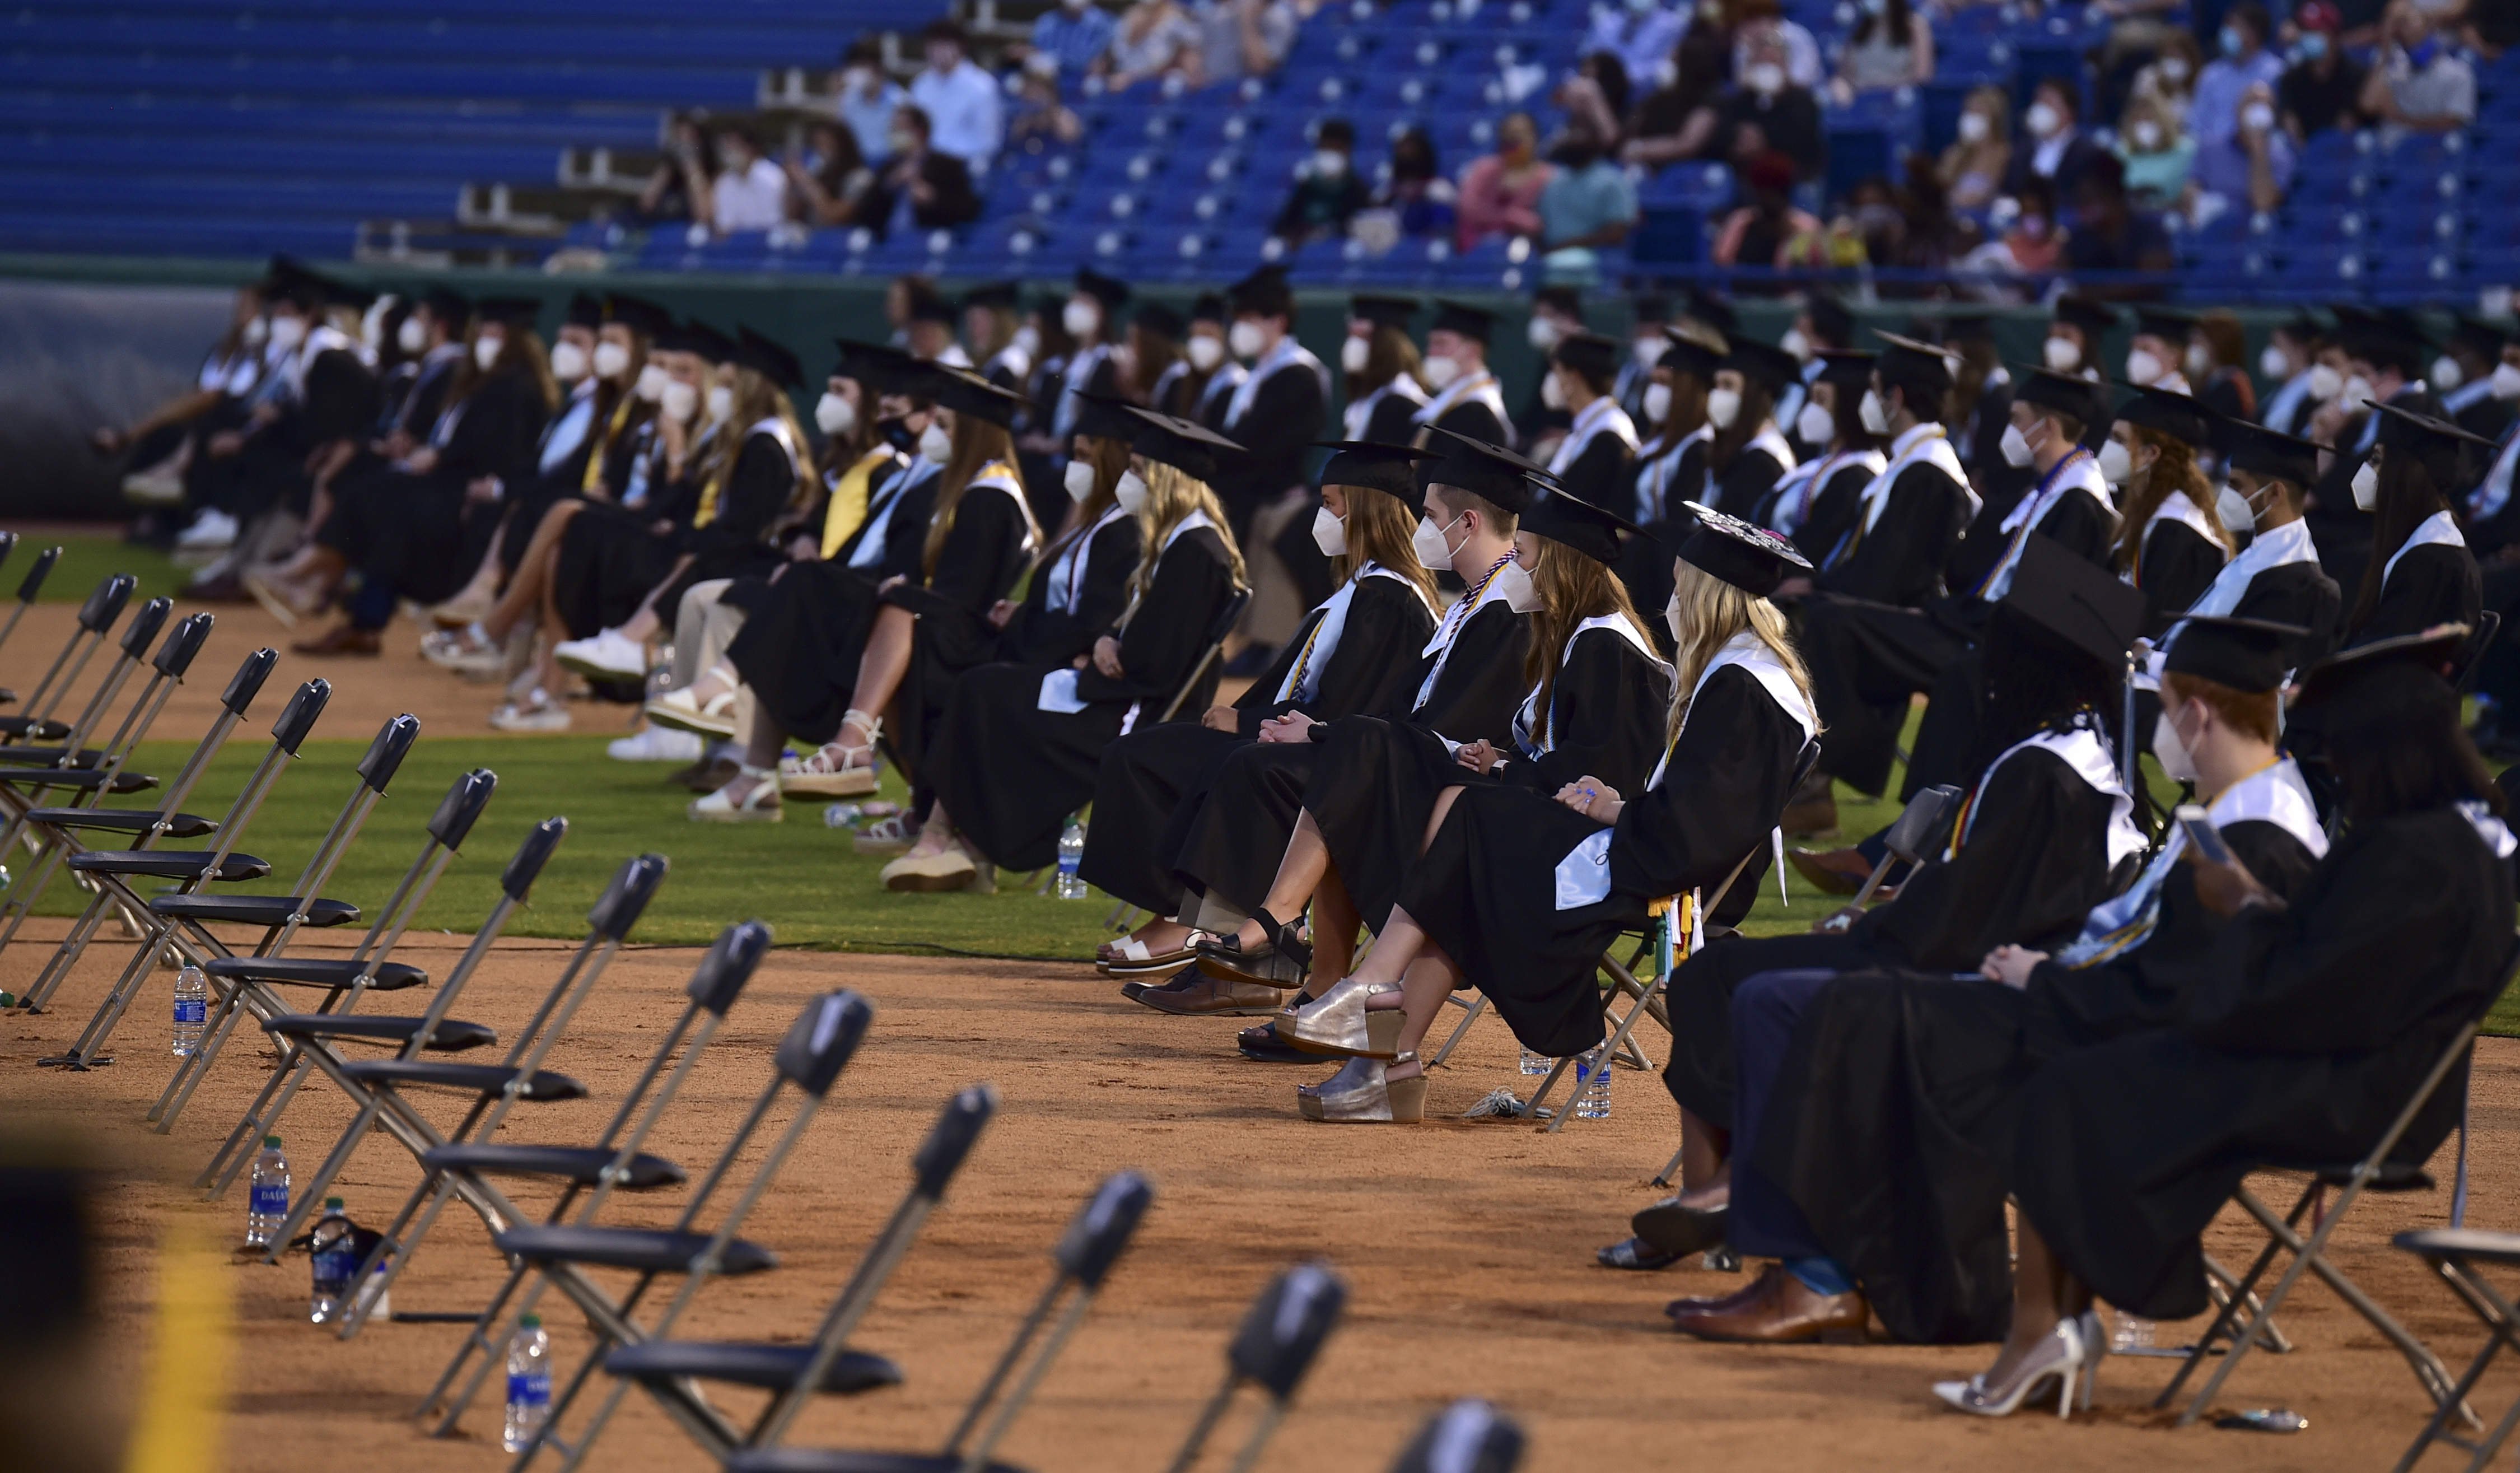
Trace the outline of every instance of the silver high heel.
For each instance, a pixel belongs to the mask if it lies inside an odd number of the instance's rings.
[[[2086,1357],[2085,1339],[2080,1321],[2066,1317],[2024,1356],[2006,1382],[1991,1383],[1983,1374],[1964,1381],[1937,1382],[1933,1393],[1955,1409],[1986,1417],[2008,1416],[2054,1382],[2059,1419],[2069,1418]]]
[[[1352,976],[1341,979],[1316,1000],[1299,1007],[1291,1004],[1281,1011],[1276,1021],[1280,1038],[1300,1048],[1328,1054],[1390,1058],[1390,1045],[1377,1051],[1368,1021],[1367,999],[1384,992],[1399,990],[1392,984],[1371,984]]]
[[[1323,1087],[1317,1097],[1320,1113],[1316,1118],[1328,1123],[1421,1123],[1427,1084],[1422,1074],[1397,1081],[1387,1079],[1388,1064],[1379,1060],[1358,1058]],[[1389,1063],[1416,1062],[1416,1052],[1403,1052]]]
[[[2095,1305],[2078,1317],[2077,1325],[2083,1344],[2083,1361],[2080,1377],[2079,1409],[2087,1411],[2091,1408],[2100,1367],[2110,1349],[2110,1333]]]

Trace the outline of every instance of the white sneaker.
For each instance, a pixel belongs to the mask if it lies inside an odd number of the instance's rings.
[[[526,700],[505,703],[491,713],[489,723],[495,730],[513,733],[555,733],[568,731],[572,723],[571,715],[564,704],[551,699],[546,692],[538,689]]]
[[[650,726],[637,734],[611,741],[608,747],[608,755],[616,760],[633,762],[650,761],[668,761],[687,764],[698,761],[704,753],[707,743],[698,735],[659,726]]]
[[[214,508],[203,510],[190,525],[175,539],[178,549],[193,551],[225,548],[234,543],[240,529],[235,518]]]
[[[627,638],[616,629],[607,628],[591,639],[567,641],[557,647],[555,656],[561,664],[592,679],[608,681],[644,681],[649,669],[647,652],[640,644]]]

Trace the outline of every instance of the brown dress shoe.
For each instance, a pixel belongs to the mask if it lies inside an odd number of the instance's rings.
[[[1202,979],[1192,971],[1187,969],[1162,982],[1132,981],[1124,983],[1121,989],[1122,996],[1133,1001],[1143,1001],[1150,993],[1181,994],[1199,984]]]
[[[1824,774],[1815,772],[1792,794],[1780,814],[1779,826],[1786,836],[1793,838],[1825,837],[1837,833],[1839,820],[1832,780]]]
[[[1861,1343],[1869,1317],[1868,1305],[1860,1291],[1824,1296],[1813,1291],[1780,1266],[1771,1266],[1761,1277],[1758,1293],[1742,1306],[1673,1314],[1675,1328],[1695,1338],[1723,1342],[1772,1344]]]
[[[293,643],[291,647],[294,652],[312,655],[377,656],[381,653],[382,638],[380,631],[361,630],[343,621],[317,638]]]
[[[1859,893],[1873,868],[1856,848],[1822,851],[1790,849],[1785,856],[1796,871],[1822,893],[1849,896]]]
[[[1665,1309],[1666,1315],[1674,1318],[1712,1312],[1730,1313],[1746,1308],[1768,1292],[1767,1274],[1780,1271],[1772,1266],[1753,1277],[1743,1287],[1722,1296],[1681,1298],[1670,1302]]]
[[[1178,992],[1155,988],[1140,996],[1138,1001],[1160,1011],[1176,1015],[1272,1016],[1283,1007],[1289,991],[1239,979],[1230,981],[1201,975],[1195,982]]]

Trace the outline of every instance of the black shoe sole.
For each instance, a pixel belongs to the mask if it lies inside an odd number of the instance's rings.
[[[1679,1257],[1699,1253],[1725,1242],[1729,1209],[1702,1210],[1674,1205],[1649,1207],[1639,1212],[1631,1219],[1633,1234],[1661,1251]]]

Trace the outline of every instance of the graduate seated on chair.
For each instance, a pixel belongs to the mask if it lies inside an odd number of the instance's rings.
[[[1210,633],[1229,603],[1248,585],[1244,563],[1210,481],[1241,454],[1233,442],[1197,424],[1128,405],[1133,460],[1116,492],[1121,509],[1148,521],[1144,549],[1119,618],[1069,665],[995,664],[972,670],[954,685],[952,700],[920,765],[921,781],[934,796],[917,844],[882,871],[886,887],[901,890],[957,889],[989,882],[985,865],[1036,870],[1055,862],[1062,829],[1091,797],[1102,749],[1142,719],[1156,718],[1209,654]]]
[[[1764,596],[1802,559],[1782,538],[1713,511],[1694,507],[1694,528],[1680,543],[1665,618],[1681,654],[1661,760],[1632,798],[1589,772],[1547,791],[1508,781],[1444,788],[1430,806],[1424,851],[1408,866],[1375,947],[1354,973],[1324,989],[1320,1000],[1286,1008],[1274,1025],[1281,1043],[1348,1061],[1328,1083],[1298,1092],[1305,1115],[1332,1122],[1410,1123],[1421,1120],[1426,1086],[1417,1050],[1447,997],[1466,983],[1483,991],[1527,1048],[1562,1057],[1594,1049],[1604,1032],[1596,966],[1620,933],[1644,925],[1652,903],[1694,893],[1726,923],[1745,914],[1768,861],[1771,831],[1818,725],[1782,615]]]
[[[2100,714],[2115,708],[2126,650],[2142,613],[2139,594],[2079,557],[2033,536],[2025,549],[2021,571],[1986,629],[1986,718],[1980,736],[1979,777],[1952,824],[1948,843],[1890,901],[1850,918],[1841,911],[1812,935],[1718,939],[1675,968],[1667,994],[1676,1043],[1664,1078],[1683,1111],[1685,1191],[1662,1205],[1719,1224],[1730,1195],[1727,1137],[1734,1122],[1733,994],[1746,979],[1784,968],[1841,973],[1887,965],[1950,971],[1973,970],[1997,946],[2051,946],[2072,938],[2090,910],[2121,887],[2145,844]],[[1603,1262],[1623,1268],[1648,1266],[1650,1243],[1604,1249]]]
[[[1502,781],[1546,797],[1588,776],[1620,791],[1638,791],[1664,752],[1673,676],[1614,572],[1622,535],[1644,535],[1625,519],[1558,490],[1528,508],[1515,532],[1516,560],[1501,573],[1508,605],[1532,615],[1533,634],[1523,675],[1533,684],[1514,721],[1511,746],[1459,740],[1428,727],[1363,715],[1325,725],[1312,734],[1321,750],[1265,908],[1202,959],[1203,979],[1142,994],[1138,1000],[1166,1012],[1208,1012],[1282,1001],[1282,989],[1302,985],[1317,965],[1330,978],[1346,975],[1359,924],[1379,934],[1406,870],[1423,847],[1431,811],[1454,788]],[[1245,1054],[1307,1062],[1313,1056],[1256,1036],[1242,1042]],[[1310,903],[1312,945],[1288,937],[1263,945]]]
[[[2463,466],[2493,445],[2450,421],[2385,404],[2372,405],[2380,420],[2375,447],[2351,481],[2356,506],[2373,514],[2373,547],[2356,602],[2345,621],[2344,645],[2349,647],[2452,623],[2476,625],[2482,605],[2482,575],[2452,508],[2471,491]]]
[[[1721,1299],[1682,1300],[1668,1311],[1685,1333],[1715,1340],[1803,1339],[1832,1329],[1861,1329],[1867,1306],[1897,1341],[1943,1344],[2002,1338],[2012,1310],[2004,1203],[2022,1085],[2045,1062],[2175,1021],[2187,1003],[2219,983],[2225,919],[2199,900],[2186,830],[2176,825],[2135,884],[2090,911],[2073,939],[2052,953],[2016,946],[1998,947],[1972,971],[1890,968],[1844,973],[1777,971],[1749,979],[1733,1000],[1736,1070],[1730,1211],[1703,1212],[1680,1202],[1640,1213],[1634,1226],[1655,1258],[1668,1260],[1725,1234],[1738,1253],[1776,1259],[1753,1289]],[[2299,630],[2246,619],[2198,618],[2172,652],[2151,745],[2167,776],[2190,783],[2226,847],[2274,896],[2296,894],[2329,845],[2302,774],[2275,750],[2284,648]]]
[[[1359,441],[1330,444],[1311,534],[1329,560],[1337,590],[1314,610],[1236,702],[1212,706],[1197,720],[1146,725],[1106,746],[1100,763],[1080,873],[1088,882],[1155,917],[1099,950],[1097,963],[1108,976],[1161,980],[1192,964],[1197,932],[1174,915],[1183,909],[1183,889],[1168,861],[1180,841],[1164,838],[1176,816],[1235,750],[1298,730],[1288,719],[1299,714],[1316,723],[1397,708],[1409,699],[1419,677],[1418,655],[1438,618],[1435,582],[1412,546],[1418,465],[1441,459],[1435,451]],[[1144,983],[1129,982],[1123,991],[1134,998]]]

